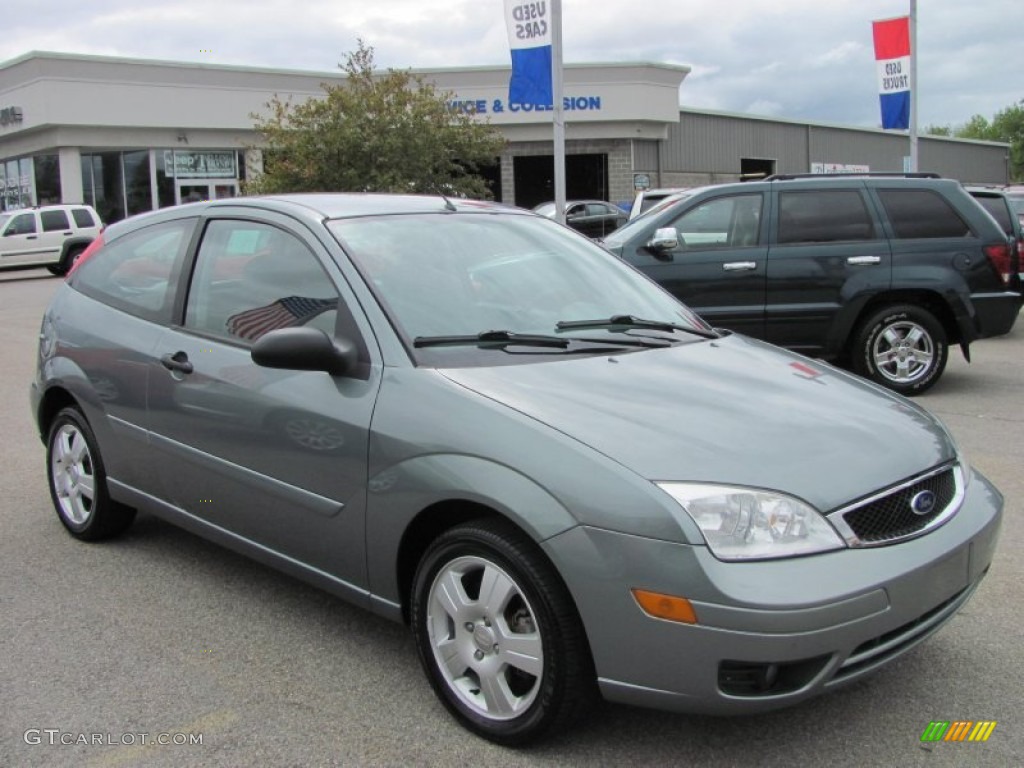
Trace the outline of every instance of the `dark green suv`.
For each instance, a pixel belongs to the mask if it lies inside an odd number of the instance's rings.
[[[1015,250],[999,227],[957,181],[923,174],[904,176],[780,176],[761,181],[696,188],[677,201],[629,223],[603,240],[606,246],[698,311],[709,322],[807,354],[847,365],[860,374],[905,395],[921,394],[938,380],[946,364],[949,344],[959,344],[969,360],[969,344],[976,339],[1003,334],[1011,330],[1020,306]]]

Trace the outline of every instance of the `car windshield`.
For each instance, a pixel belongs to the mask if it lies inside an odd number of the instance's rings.
[[[414,345],[417,340],[440,337],[474,337],[492,331],[510,332],[514,338],[560,334],[559,323],[627,316],[704,330],[708,328],[694,313],[650,281],[589,240],[548,220],[531,215],[471,213],[457,214],[415,214],[345,219],[329,221],[329,228],[354,261],[410,349],[423,361],[422,355],[449,354],[453,347]],[[622,341],[624,350],[645,348],[628,342],[646,335],[661,339],[663,329],[635,329],[617,323],[586,331],[585,336],[603,343],[594,352],[607,352],[607,345]],[[490,365],[497,349],[509,350],[510,343],[504,342],[487,349]],[[699,336],[682,334],[679,340],[694,341]],[[664,337],[672,340],[672,329],[664,329]]]
[[[544,216],[551,217],[555,216],[555,203],[550,202],[541,204],[533,208],[534,212]]]

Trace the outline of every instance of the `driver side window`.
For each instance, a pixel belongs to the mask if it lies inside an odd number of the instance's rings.
[[[272,226],[248,221],[221,220],[209,222],[201,244],[186,306],[185,327],[201,333],[248,345],[269,331],[287,327],[312,326],[334,335],[337,316],[339,294],[313,252],[297,236]]]
[[[703,250],[717,248],[734,248],[757,245],[760,235],[762,204],[762,195],[758,193],[714,198],[689,209],[673,222],[672,226],[676,229],[680,245],[689,249]]]

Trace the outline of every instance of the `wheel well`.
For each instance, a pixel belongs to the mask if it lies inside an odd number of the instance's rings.
[[[406,529],[399,547],[397,562],[397,578],[403,619],[407,624],[410,620],[409,609],[412,586],[417,566],[430,543],[445,531],[455,526],[472,520],[501,517],[507,519],[492,508],[472,502],[452,500],[436,503],[422,510]]]
[[[77,406],[75,399],[65,390],[59,387],[51,387],[44,395],[38,407],[37,422],[39,426],[41,440],[45,442],[50,425],[58,412],[67,406]]]
[[[908,304],[918,306],[930,312],[942,326],[947,336],[947,343],[951,345],[960,343],[960,330],[955,317],[947,302],[938,294],[928,291],[895,291],[873,297],[862,309],[852,327],[851,333],[847,336],[846,351],[847,355],[853,352],[853,345],[860,329],[867,317],[884,307],[901,304]]]

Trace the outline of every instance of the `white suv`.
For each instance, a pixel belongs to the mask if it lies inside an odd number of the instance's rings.
[[[28,209],[16,210],[0,213],[0,270],[24,268],[45,267],[54,274],[63,275],[103,228],[100,219],[94,208],[83,205],[49,205]]]

